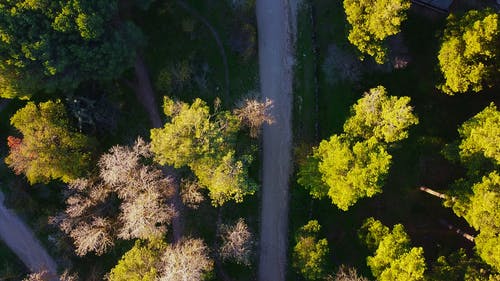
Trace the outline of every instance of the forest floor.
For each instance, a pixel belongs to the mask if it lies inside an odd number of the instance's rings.
[[[32,272],[39,272],[45,270],[55,279],[57,275],[57,267],[55,262],[37,240],[35,236],[32,232],[18,216],[12,211],[7,209],[3,204],[4,196],[0,191],[0,237],[8,246]]]
[[[263,136],[263,158],[262,191],[261,226],[260,243],[259,280],[264,281],[277,281],[286,280],[287,262],[287,253],[289,179],[291,174],[292,124],[291,116],[292,112],[293,55],[292,24],[294,14],[290,8],[294,1],[280,0],[258,0],[256,5],[258,30],[260,79],[262,97],[275,101],[272,113],[276,123],[264,127]]]

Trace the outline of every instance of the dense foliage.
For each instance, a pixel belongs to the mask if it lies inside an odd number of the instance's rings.
[[[345,134],[331,136],[329,140],[323,140],[317,148],[313,148],[313,152],[301,166],[298,175],[298,183],[307,188],[312,196],[316,198],[330,197],[336,206],[345,211],[361,198],[370,197],[382,192],[382,186],[391,164],[391,157],[386,148],[389,143],[402,140],[408,137],[408,129],[411,125],[418,124],[418,119],[412,112],[412,108],[409,104],[409,97],[395,97],[387,96],[384,87],[380,86],[370,90],[353,106],[351,111],[353,115],[345,122],[344,127]]]
[[[165,281],[198,281],[203,280],[204,275],[212,270],[213,263],[208,256],[208,248],[201,239],[185,239],[174,245],[170,245],[160,240],[154,240],[147,243],[140,242],[136,242],[135,246],[125,254],[116,266],[111,271],[109,277],[110,281],[130,280],[139,281],[150,281],[154,280]]]
[[[380,64],[385,62],[387,55],[387,50],[384,44],[384,40],[389,36],[399,33],[401,29],[401,24],[406,18],[406,12],[410,6],[410,1],[406,0],[344,0],[344,8],[347,16],[347,20],[351,27],[348,36],[349,42],[356,46],[361,53],[374,57],[375,61]]]
[[[322,141],[317,149],[315,149],[312,157],[320,160],[317,167],[321,177],[323,184],[313,186],[306,182],[307,175],[299,180],[299,183],[309,187],[311,194],[315,197],[320,198],[327,195],[332,199],[332,203],[342,210],[346,210],[351,206],[356,203],[358,199],[365,197],[370,197],[382,191],[382,186],[384,178],[387,174],[391,163],[391,157],[384,148],[373,138],[366,141],[353,143],[344,135],[334,135],[328,140]],[[311,159],[307,161],[316,161]]]
[[[22,134],[22,138],[9,137],[8,142],[10,154],[4,159],[8,166],[17,174],[24,174],[31,184],[40,183],[46,183],[52,180],[60,180],[68,182],[84,175],[89,169],[91,162],[91,149],[94,143],[91,139],[73,129],[64,106],[60,101],[50,101],[37,104],[30,102],[23,108],[17,111],[11,118],[11,124]]]
[[[391,231],[379,221],[369,218],[362,227],[362,231],[366,233],[367,243],[370,248],[375,249],[375,255],[367,258],[367,264],[370,268],[375,278],[380,281],[419,281],[424,280],[424,273],[426,268],[425,261],[423,254],[423,249],[420,247],[411,247],[409,238],[401,224],[395,225]]]
[[[155,281],[158,273],[156,266],[161,255],[167,246],[167,244],[160,240],[157,240],[145,243],[137,240],[133,248],[124,254],[118,263],[111,271],[109,275],[109,281]]]
[[[141,36],[139,30],[131,23],[118,21],[118,1],[98,0],[85,1],[79,0],[67,0],[47,1],[39,0],[25,1],[17,0],[15,1],[1,1],[0,9],[0,96],[10,98],[17,97],[24,98],[32,96],[39,90],[50,91],[75,89],[82,81],[91,80],[106,80],[116,78],[126,69],[131,66],[135,56],[135,50]]]
[[[352,108],[352,116],[344,123],[344,131],[351,136],[367,139],[374,137],[380,142],[390,143],[408,138],[408,127],[418,124],[418,119],[413,113],[413,109],[409,104],[410,98],[406,96],[400,97],[392,96],[388,96],[386,90],[382,85],[369,90]]]
[[[221,205],[230,199],[240,203],[245,195],[254,193],[257,188],[256,184],[248,177],[247,167],[253,159],[250,154],[237,155],[236,144],[237,134],[241,127],[240,119],[228,111],[217,111],[211,115],[209,106],[199,98],[191,104],[175,101],[165,96],[164,111],[169,120],[162,129],[151,129],[151,149],[155,154],[155,158],[158,163],[172,165],[177,168],[189,166],[198,179],[199,184],[209,189],[209,195],[214,205]]]
[[[474,228],[480,233],[474,239],[478,255],[495,270],[500,271],[500,219],[499,215],[500,209],[500,179],[498,167],[500,163],[500,153],[498,144],[500,140],[500,114],[495,105],[492,103],[483,110],[462,124],[458,130],[462,139],[455,149],[456,157],[468,168],[467,178],[457,180],[455,188],[449,191],[444,204],[452,208],[457,215],[462,217]]]
[[[500,142],[500,113],[494,103],[491,103],[490,105],[463,124],[458,130],[462,139],[459,146],[460,157],[466,161],[475,154],[479,154],[500,164],[500,146],[498,145]]]
[[[295,238],[296,243],[293,249],[293,266],[308,280],[317,280],[323,278],[325,274],[325,270],[324,269],[328,252],[328,243],[326,239],[319,239],[318,235],[321,228],[317,220],[312,220],[300,228]]]
[[[500,73],[498,65],[499,61],[499,46],[500,34],[498,14],[494,10],[487,9],[481,11],[471,10],[461,17],[457,17],[452,14],[448,17],[448,23],[445,29],[441,47],[438,56],[440,69],[444,76],[444,82],[439,88],[447,94],[453,95],[454,93],[479,92],[485,87],[491,86],[493,81]]]

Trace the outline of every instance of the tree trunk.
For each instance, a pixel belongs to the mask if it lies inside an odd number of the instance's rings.
[[[422,192],[423,191],[434,196],[438,197],[442,199],[446,199],[449,197],[446,194],[438,192],[427,187],[422,186],[419,188]]]
[[[448,228],[448,229],[453,231],[460,235],[471,242],[474,242],[474,236],[467,233],[458,228],[455,227],[446,221],[442,219],[438,221],[440,222],[440,223]]]

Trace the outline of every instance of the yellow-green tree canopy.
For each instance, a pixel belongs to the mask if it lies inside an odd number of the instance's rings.
[[[138,239],[135,243],[134,247],[124,254],[116,266],[111,271],[109,275],[109,281],[153,281],[157,280],[158,271],[157,269],[157,265],[161,257],[161,255],[168,245],[164,242],[160,240],[155,240],[147,242],[143,242]]]
[[[406,12],[410,6],[410,0],[344,0],[344,8],[347,16],[347,20],[351,27],[348,37],[349,41],[358,48],[362,54],[366,54],[373,57],[377,63],[382,64],[386,59],[386,54],[387,50],[384,46],[384,40],[389,36],[399,33],[401,28],[401,24],[406,18]]]
[[[418,124],[418,119],[413,113],[413,109],[409,104],[410,98],[406,96],[402,97],[388,96],[386,90],[382,85],[369,90],[352,108],[352,117],[349,118],[344,125],[344,131],[350,135],[367,139],[374,137],[379,141],[389,143],[402,140],[408,137],[408,128],[412,125]]]
[[[16,174],[25,174],[30,184],[41,183],[46,183],[51,180],[60,180],[68,182],[84,175],[89,167],[91,159],[90,149],[92,142],[89,138],[82,134],[74,131],[70,124],[64,105],[59,101],[50,101],[37,104],[30,102],[23,108],[17,111],[11,118],[11,124],[22,134],[22,138],[9,137],[10,152],[5,161],[8,166],[13,169]]]
[[[317,220],[312,220],[300,228],[296,236],[296,245],[294,246],[292,258],[293,258],[293,266],[308,280],[317,280],[323,278],[325,274],[324,269],[327,255],[329,251],[328,247],[328,243],[326,239],[318,239],[318,235],[321,227]]]
[[[140,34],[139,29],[129,22],[117,23],[118,9],[118,0],[33,0],[25,1],[17,0],[15,1],[1,1],[0,10],[0,97],[12,98],[16,97],[25,98],[29,97],[39,90],[53,91],[57,89],[68,90],[76,88],[82,81],[91,80],[106,80],[116,78],[132,65],[135,55],[135,50],[139,43]]]
[[[498,14],[494,10],[487,9],[480,11],[472,10],[468,12],[463,16],[458,18],[453,14],[448,17],[448,22],[444,34],[441,47],[438,55],[439,65],[444,77],[444,83],[438,87],[447,94],[452,95],[455,93],[463,93],[471,91],[475,92],[479,92],[486,86],[491,86],[491,80],[499,75],[499,41],[500,39]]]
[[[500,273],[500,179],[498,168],[500,161],[500,150],[499,146],[500,140],[500,114],[493,102],[483,110],[462,124],[459,130],[461,141],[457,145],[450,145],[451,155],[446,155],[452,159],[459,159],[468,169],[467,177],[456,181],[454,188],[449,191],[444,205],[452,208],[456,215],[462,217],[480,233],[475,238],[476,250],[480,257],[489,265]]]
[[[330,187],[327,195],[331,198],[333,203],[343,210],[347,210],[351,206],[360,198],[369,197],[381,192],[382,184],[391,164],[391,157],[381,145],[373,138],[363,142],[359,142],[352,144],[344,138],[333,135],[329,141],[322,141],[319,145],[316,156],[321,160],[317,168],[322,175],[323,181]]]
[[[135,246],[125,254],[116,266],[111,270],[109,280],[114,281],[128,280],[137,281],[148,281],[152,280],[165,281],[200,281],[205,279],[203,278],[213,270],[213,262],[209,256],[209,249],[201,239],[186,238],[171,246],[160,240],[149,241],[146,245],[142,242],[136,242]]]
[[[483,177],[482,181],[473,185],[472,190],[473,193],[467,198],[462,198],[458,200],[466,200],[467,209],[465,208],[466,212],[463,216],[471,226],[481,233],[475,238],[476,248],[479,255],[485,262],[493,267],[500,272],[500,177],[497,171],[493,171],[488,175]]]
[[[245,195],[254,193],[257,187],[248,177],[247,167],[253,159],[250,155],[236,155],[236,138],[241,126],[240,119],[229,111],[219,111],[212,114],[209,107],[203,100],[197,99],[191,104],[175,101],[166,96],[164,104],[164,111],[169,120],[162,129],[151,129],[151,151],[154,152],[156,161],[162,165],[168,164],[178,168],[188,165],[197,177],[200,184],[208,189],[213,205],[221,205],[229,200],[242,201]]]
[[[397,97],[387,96],[384,87],[380,86],[372,89],[353,106],[351,111],[352,115],[344,124],[344,134],[334,135],[328,140],[323,140],[317,148],[313,148],[313,152],[300,167],[298,174],[298,183],[307,188],[312,196],[316,198],[322,198],[328,196],[332,199],[332,203],[342,210],[347,210],[361,198],[370,197],[382,192],[382,186],[391,164],[391,156],[386,150],[387,144],[408,138],[408,127],[418,123],[418,119],[412,112],[412,107],[408,105],[410,99],[406,97]]]
[[[380,281],[419,281],[424,280],[424,273],[426,268],[425,261],[423,254],[423,248],[419,247],[411,247],[411,241],[401,224],[395,225],[391,231],[380,222],[373,218],[369,218],[362,227],[362,231],[369,235],[369,242],[371,247],[376,247],[375,255],[367,257],[367,264],[370,268],[375,278]]]
[[[490,105],[470,119],[462,124],[462,126],[458,129],[462,140],[459,146],[460,157],[465,160],[466,159],[477,153],[494,160],[495,162],[500,164],[500,113],[494,103],[491,103]]]

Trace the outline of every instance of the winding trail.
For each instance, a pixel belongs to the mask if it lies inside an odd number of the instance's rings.
[[[13,211],[6,208],[3,203],[4,201],[4,196],[2,192],[0,192],[0,237],[5,243],[19,258],[27,267],[31,272],[39,272],[45,270],[47,271],[52,280],[57,280],[57,265],[41,245],[32,232],[26,225]]]
[[[263,159],[261,223],[259,268],[258,277],[260,281],[285,281],[287,264],[289,180],[291,172],[292,124],[292,109],[293,55],[293,32],[295,28],[295,18],[296,3],[292,0],[257,0],[256,9],[258,28],[260,76],[261,91],[263,99],[268,98],[274,101],[272,112],[276,122],[271,125],[265,125],[263,133]]]
[[[137,52],[134,66],[135,74],[135,83],[131,84],[131,86],[134,90],[139,101],[147,111],[150,120],[154,128],[161,128],[163,125],[158,109],[158,105],[155,98],[155,94],[152,87],[148,70],[143,58],[140,52]],[[171,202],[178,214],[172,219],[173,243],[179,242],[182,237],[183,233],[183,204],[180,197],[180,178],[174,168],[169,166],[164,166],[163,169],[165,174],[173,176],[174,183],[174,194]]]

